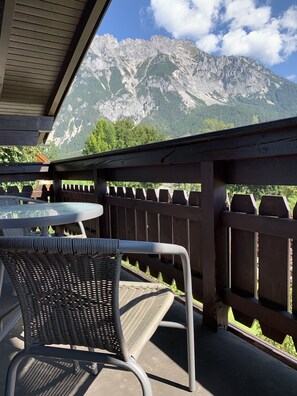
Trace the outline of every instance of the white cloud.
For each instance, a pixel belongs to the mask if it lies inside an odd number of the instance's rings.
[[[222,0],[151,0],[151,10],[153,13],[156,24],[160,27],[164,28],[173,35],[174,38],[188,38],[197,39],[207,34],[212,27],[212,21],[216,18],[219,4],[220,4]]]
[[[224,36],[222,40],[221,53],[228,55],[241,55],[259,59],[266,64],[275,64],[280,63],[282,59],[279,54],[282,47],[282,40],[278,31],[268,27],[260,30],[255,30],[248,33],[241,28],[229,32]],[[270,45],[267,45],[268,41]]]
[[[286,78],[291,81],[292,81],[296,80],[297,76],[294,74],[287,76]]]
[[[254,0],[234,0],[227,3],[230,3],[226,5],[226,11],[223,17],[223,20],[230,23],[231,30],[243,27],[247,27],[253,29],[263,28],[269,20],[271,16],[271,8],[267,6],[256,7]]]
[[[297,29],[297,6],[293,5],[295,6],[292,6],[286,11],[281,19],[281,22],[283,27],[293,31],[296,31]]]
[[[292,54],[293,53],[297,51],[297,35],[286,35],[284,36],[283,37],[283,49],[284,57],[286,58]]]
[[[203,37],[196,41],[196,46],[200,49],[206,52],[211,53],[216,52],[218,49],[219,37],[213,34],[209,34],[204,36]]]
[[[272,17],[272,10],[270,6],[261,6],[257,0],[150,0],[150,9],[157,25],[165,29],[175,38],[185,38],[194,40],[199,48],[207,52],[220,54],[249,56],[271,66],[282,62],[293,53],[297,51],[297,6],[293,5],[277,18]]]

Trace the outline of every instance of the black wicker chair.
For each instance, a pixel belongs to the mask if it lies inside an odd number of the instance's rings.
[[[39,237],[1,237],[0,242],[0,257],[10,276],[19,298],[24,324],[25,348],[12,359],[8,370],[5,395],[10,396],[14,395],[16,376],[18,365],[25,356],[52,356],[73,360],[113,364],[133,372],[140,381],[144,396],[152,396],[150,383],[146,374],[136,361],[143,347],[154,333],[174,299],[173,293],[167,288],[157,283],[137,282],[120,282],[121,257],[123,252],[162,253],[173,253],[187,256],[184,249],[176,245],[146,243],[105,239],[82,239]],[[182,326],[188,330],[188,346],[190,387],[192,391],[195,385],[193,321],[192,303],[187,301],[187,326]],[[78,347],[99,348],[100,352],[54,347],[53,344],[73,345]],[[184,279],[188,284],[191,293],[190,279]],[[173,323],[171,327],[179,327],[179,324]]]

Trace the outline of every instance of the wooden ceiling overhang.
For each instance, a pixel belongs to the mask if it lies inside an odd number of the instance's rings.
[[[109,5],[112,0],[0,0],[0,145],[33,145],[45,143],[48,135],[51,130],[54,120],[75,76],[77,70],[89,46]]]

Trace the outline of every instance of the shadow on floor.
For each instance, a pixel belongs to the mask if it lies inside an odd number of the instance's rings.
[[[194,393],[189,393],[187,387],[188,383],[186,353],[186,335],[183,330],[164,328],[160,328],[144,349],[138,361],[151,379],[154,396],[210,395],[227,396],[290,396],[297,395],[297,372],[239,338],[232,333],[223,331],[213,332],[201,326],[201,316],[197,314],[195,318],[196,362],[196,373],[197,387]],[[29,358],[24,360],[18,371],[16,396],[93,396],[97,395],[116,396],[136,396],[141,395],[139,383],[133,374],[114,368],[102,368],[96,377],[90,374],[90,369],[88,365],[82,364],[78,374],[74,374],[72,362],[45,358],[35,359]],[[22,325],[20,322],[1,344],[0,365],[1,372],[5,373],[9,362],[11,358],[23,345]],[[180,321],[184,315],[184,307],[175,302],[167,316],[168,320]],[[5,374],[0,375],[0,395],[4,394]]]

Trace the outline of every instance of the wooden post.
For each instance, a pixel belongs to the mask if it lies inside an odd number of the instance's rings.
[[[94,183],[95,194],[98,200],[98,203],[102,205],[103,207],[103,213],[100,217],[99,221],[97,223],[96,232],[96,236],[99,237],[104,237],[108,238],[110,234],[109,235],[108,223],[109,225],[108,216],[108,209],[106,203],[106,198],[107,190],[106,179],[98,169],[96,169],[95,168],[93,177]]]
[[[54,202],[60,202],[61,200],[62,181],[57,175],[58,174],[54,174],[53,177],[53,196]]]
[[[202,190],[201,194],[202,222],[202,237],[201,242],[203,274],[203,324],[215,328],[219,326],[226,327],[228,322],[228,308],[222,302],[222,292],[224,288],[228,286],[228,260],[227,229],[220,224],[220,215],[226,208],[225,164],[222,162],[205,161],[201,163],[201,170]]]

